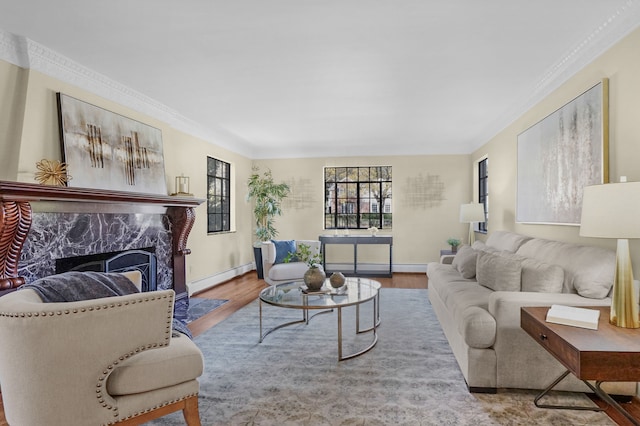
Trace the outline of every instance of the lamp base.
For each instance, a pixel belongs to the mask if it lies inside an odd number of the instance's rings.
[[[475,241],[475,235],[474,226],[473,228],[474,223],[472,221],[469,225],[469,230],[468,239],[470,247]]]
[[[637,297],[634,290],[632,266],[631,262],[628,239],[617,239],[616,267],[612,295],[612,300],[610,312],[610,323],[616,326],[626,328],[640,328],[640,323]]]

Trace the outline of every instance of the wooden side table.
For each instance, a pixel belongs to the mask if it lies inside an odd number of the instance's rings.
[[[622,414],[635,425],[640,425],[640,421],[634,418],[600,387],[603,382],[629,382],[640,381],[640,329],[617,328],[609,323],[609,307],[588,307],[600,310],[598,330],[594,330],[550,323],[545,320],[549,307],[522,307],[521,312],[521,327],[561,363],[568,369],[535,399],[536,406],[543,408],[556,408],[601,411],[599,408],[583,407],[551,406],[538,403],[544,396],[570,373],[582,381],[602,399]],[[595,386],[587,381],[596,381]]]

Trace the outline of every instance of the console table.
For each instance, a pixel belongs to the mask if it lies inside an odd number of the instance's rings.
[[[546,322],[546,315],[549,307],[523,307],[521,311],[521,327],[561,363],[567,370],[535,398],[535,405],[542,408],[557,408],[602,411],[595,407],[571,407],[540,404],[539,400],[570,373],[581,380],[597,395],[622,414],[635,425],[640,425],[640,421],[634,418],[600,387],[603,382],[640,382],[640,329],[617,328],[609,323],[609,307],[588,307],[600,311],[598,330],[594,330],[550,323]],[[588,380],[597,381],[594,387]]]
[[[319,240],[321,244],[322,261],[323,267],[327,273],[335,272],[326,269],[326,246],[334,244],[345,244],[352,245],[354,250],[353,265],[352,271],[339,271],[350,275],[361,276],[384,277],[392,277],[392,250],[393,240],[392,236],[377,236],[355,235],[353,236],[319,236]],[[389,245],[389,261],[387,270],[363,270],[358,268],[358,245]]]

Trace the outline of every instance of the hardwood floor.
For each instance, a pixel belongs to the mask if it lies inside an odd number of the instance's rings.
[[[242,276],[204,291],[195,296],[199,297],[217,299],[227,299],[229,301],[212,312],[196,320],[189,324],[189,328],[195,337],[220,322],[239,309],[257,298],[260,291],[268,285],[262,280],[258,279],[255,272],[251,272]],[[425,273],[418,274],[396,274],[391,278],[375,278],[381,283],[383,287],[390,288],[427,288],[427,278]]]
[[[255,300],[262,289],[266,287],[266,282],[257,278],[256,272],[251,272],[197,294],[197,297],[217,299],[228,299],[227,303],[189,324],[189,328],[195,337],[219,323],[247,304]],[[427,278],[424,273],[415,274],[403,273],[395,273],[392,278],[375,278],[382,284],[383,288],[428,288]],[[635,416],[640,419],[640,402],[636,397],[633,402],[623,405]],[[631,423],[619,414],[607,408],[606,412],[618,425],[630,425]],[[0,426],[8,426],[5,417],[0,393]]]

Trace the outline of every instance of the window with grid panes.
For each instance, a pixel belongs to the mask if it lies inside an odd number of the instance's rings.
[[[488,214],[488,202],[489,198],[488,183],[488,158],[485,158],[478,163],[478,199],[480,204],[483,204],[485,213],[485,220]],[[485,222],[481,222],[477,223],[477,232],[487,233],[487,224],[486,219]]]
[[[230,207],[231,203],[230,196],[230,187],[231,183],[230,164],[207,156],[207,177],[208,181],[207,204],[207,233],[213,233],[230,231]]]
[[[391,229],[392,225],[392,166],[369,166],[367,167],[326,167],[324,171],[325,193],[325,229],[366,229],[374,226],[380,229]]]

